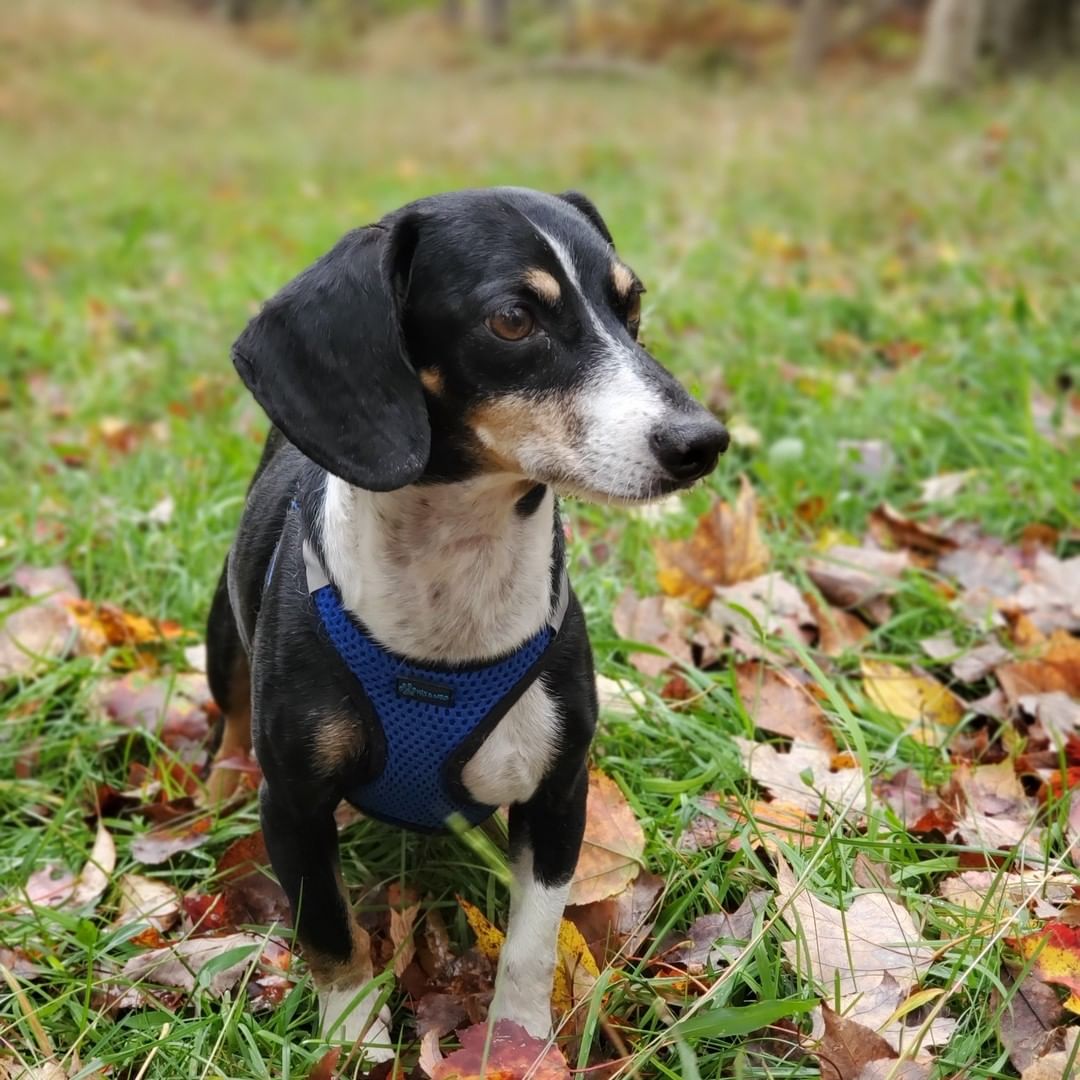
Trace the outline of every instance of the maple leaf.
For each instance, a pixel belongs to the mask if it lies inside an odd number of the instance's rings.
[[[213,820],[210,816],[198,817],[184,826],[157,828],[135,837],[131,844],[131,854],[137,860],[147,865],[156,865],[164,862],[179,852],[192,850],[210,839]]]
[[[771,895],[766,890],[752,890],[734,912],[719,912],[702,915],[693,920],[684,935],[669,941],[659,949],[659,959],[684,967],[690,975],[699,975],[736,960],[751,935],[758,913],[763,910]]]
[[[790,963],[808,970],[827,993],[839,992],[842,998],[878,985],[888,972],[904,991],[917,982],[933,961],[933,950],[922,944],[907,910],[885,895],[866,893],[856,896],[845,912],[828,905],[805,888],[800,888],[795,875],[784,859],[777,862],[778,885],[777,900],[782,908],[781,914],[796,935],[796,940],[782,943]]]
[[[565,915],[579,929],[598,965],[603,966],[614,961],[620,955],[633,957],[652,929],[652,919],[657,900],[665,884],[663,879],[643,870],[630,886],[617,895],[584,905],[568,906]]]
[[[1041,831],[1034,827],[1036,809],[1016,775],[1012,762],[1007,760],[1000,763],[973,768],[962,766],[954,773],[948,792],[960,805],[955,828],[967,844],[989,851],[1021,849],[1028,857],[1041,858]]]
[[[639,873],[645,844],[644,832],[621,790],[612,779],[596,770],[590,770],[584,838],[570,888],[568,904],[585,904],[620,893]]]
[[[908,552],[885,552],[875,548],[836,544],[826,549],[820,556],[807,560],[806,572],[828,602],[842,608],[864,608],[871,614],[878,614],[875,609],[869,607],[873,602],[891,595],[898,587],[900,575],[911,565]]]
[[[1037,932],[1018,937],[1006,939],[1008,944],[1015,948],[1025,960],[1034,960],[1031,969],[1032,974],[1044,982],[1064,987],[1070,992],[1063,1004],[1065,1009],[1080,1014],[1080,926],[1069,925],[1059,921],[1052,921]]]
[[[740,479],[740,491],[733,506],[721,500],[701,517],[691,538],[685,541],[656,540],[654,546],[658,567],[658,580],[665,594],[685,599],[697,609],[707,606],[717,586],[730,585],[759,576],[768,565],[771,555],[761,536],[757,518],[756,496],[748,479],[744,474]]]
[[[725,842],[731,850],[737,850],[742,842],[741,833],[749,823],[750,829],[751,844],[769,843],[779,839],[795,847],[802,847],[811,841],[815,834],[815,822],[804,807],[788,802],[747,802],[735,796],[723,796],[710,792],[698,802],[709,810],[692,818],[679,840],[678,847],[680,851],[694,851],[707,849]]]
[[[811,640],[817,624],[813,612],[799,591],[778,573],[774,572],[729,586],[717,588],[708,611],[709,623],[732,632],[732,647],[748,656],[761,657],[766,652],[759,643],[761,635],[781,640],[776,650],[783,650],[784,638],[807,645]]]
[[[564,1056],[558,1048],[532,1036],[519,1025],[507,1020],[499,1020],[489,1032],[488,1024],[477,1024],[458,1033],[462,1048],[436,1064],[430,1074],[432,1080],[573,1080]]]
[[[663,651],[662,655],[632,651],[627,658],[637,670],[648,677],[657,677],[675,662],[692,665],[693,655],[687,632],[694,618],[693,612],[678,600],[659,596],[639,598],[633,590],[628,588],[622,594],[612,613],[613,622],[617,633],[626,640],[655,646]]]
[[[118,885],[120,896],[119,914],[115,924],[122,925],[137,922],[146,922],[159,931],[168,931],[179,920],[181,907],[178,891],[166,882],[131,873],[122,876]]]
[[[1064,1010],[1054,989],[1029,973],[1022,978],[1022,967],[1007,964],[1001,975],[1001,982],[1007,990],[1020,982],[1002,1009],[1002,996],[995,988],[991,1001],[991,1012],[998,1017],[998,1034],[1013,1066],[1021,1072],[1038,1059],[1046,1038],[1064,1019]]]
[[[885,1040],[863,1025],[839,1015],[826,1005],[821,1005],[824,1024],[824,1032],[815,1051],[820,1059],[822,1080],[858,1080],[866,1066],[876,1060],[895,1060],[899,1055]]]

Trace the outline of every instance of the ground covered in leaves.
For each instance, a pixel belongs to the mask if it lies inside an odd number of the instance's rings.
[[[645,340],[731,423],[735,444],[718,476],[688,497],[637,514],[568,506],[572,574],[590,619],[604,705],[590,793],[589,834],[562,934],[554,1006],[564,1028],[548,1050],[502,1028],[486,1050],[480,1034],[507,909],[501,827],[452,839],[417,838],[342,814],[345,869],[401,1043],[397,1076],[476,1077],[486,1051],[490,1077],[630,1076],[1059,1077],[1072,1068],[1080,1003],[1080,564],[1077,553],[1078,367],[1077,84],[1016,84],[944,111],[919,110],[901,85],[826,87],[819,98],[658,82],[574,85],[373,79],[315,74],[255,59],[211,27],[89,2],[67,10],[26,2],[5,15],[0,117],[0,356],[0,583],[0,1076],[120,1078],[346,1076],[363,1067],[316,1036],[314,998],[264,855],[250,796],[215,815],[199,809],[213,710],[202,673],[201,624],[262,437],[263,421],[228,367],[227,346],[254,305],[351,227],[428,190],[504,181],[585,190],[601,205],[626,257],[646,281]]]

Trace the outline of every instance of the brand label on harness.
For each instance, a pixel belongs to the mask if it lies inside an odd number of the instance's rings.
[[[425,702],[430,704],[451,707],[454,702],[454,692],[453,688],[414,678],[398,677],[396,681],[396,691],[399,696],[407,699]]]

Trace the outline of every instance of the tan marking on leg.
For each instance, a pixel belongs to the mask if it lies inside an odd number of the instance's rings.
[[[625,299],[629,294],[635,283],[634,273],[622,263],[614,262],[611,269],[612,281],[616,292],[620,297]]]
[[[310,722],[314,723],[313,750],[313,763],[317,771],[326,776],[330,776],[358,757],[362,744],[362,736],[359,726],[353,718],[344,713],[330,713],[317,717],[312,717]]]
[[[561,297],[561,288],[557,279],[547,271],[537,268],[532,268],[525,273],[524,280],[525,284],[531,289],[543,300],[552,305],[557,304]]]
[[[228,700],[240,703],[223,716],[222,739],[213,761],[206,785],[208,805],[219,805],[232,797],[240,786],[245,774],[237,769],[217,767],[219,762],[236,757],[250,758],[252,748],[250,686],[250,669],[245,659],[235,665]]]
[[[441,395],[444,390],[444,383],[442,375],[439,371],[433,368],[424,368],[418,374],[423,385],[432,395],[437,396]]]

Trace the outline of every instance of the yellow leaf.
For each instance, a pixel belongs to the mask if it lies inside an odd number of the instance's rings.
[[[1040,931],[1009,941],[1026,960],[1034,959],[1031,973],[1044,982],[1060,985],[1069,989],[1070,995],[1064,1002],[1065,1008],[1080,1015],[1080,927],[1071,926],[1058,922],[1051,922]]]
[[[914,674],[890,663],[865,659],[861,663],[864,690],[872,702],[880,709],[904,720],[948,726],[954,726],[963,717],[963,708],[953,694],[944,686],[929,676]]]
[[[506,939],[504,933],[490,923],[479,908],[458,895],[457,899],[475,936],[478,950],[491,962],[496,962],[503,943]]]
[[[561,921],[558,934],[557,957],[551,1001],[553,1007],[560,1016],[566,1015],[590,993],[599,975],[599,968],[581,932],[574,923],[565,918]]]

